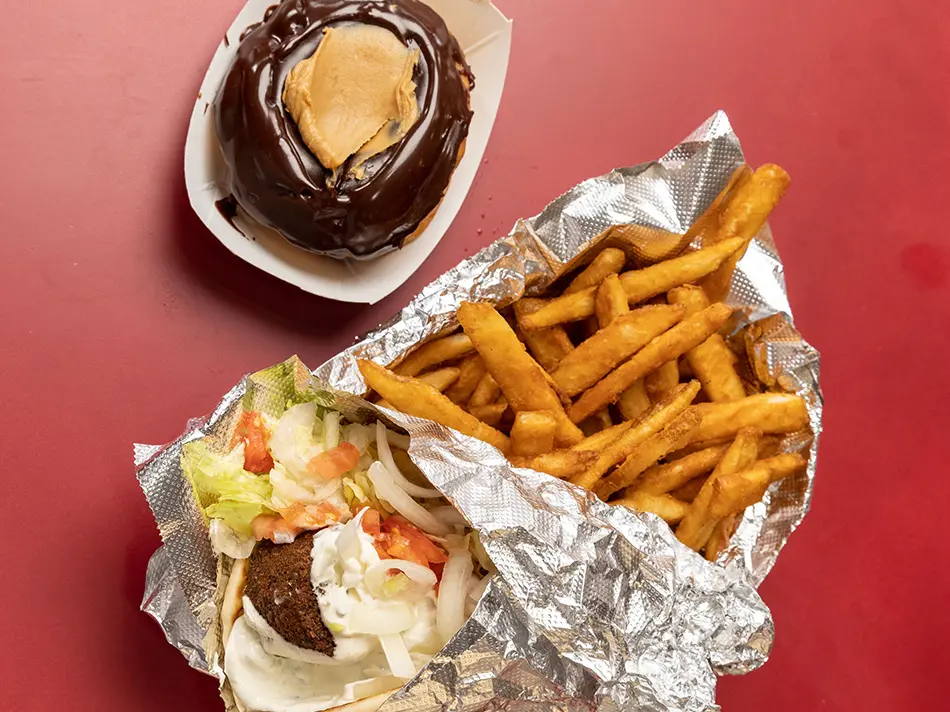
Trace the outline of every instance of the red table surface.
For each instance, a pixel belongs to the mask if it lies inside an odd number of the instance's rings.
[[[6,2],[0,28],[0,209],[2,217],[0,384],[4,413],[1,437],[0,519],[3,523],[0,652],[5,710],[219,710],[214,680],[191,670],[139,609],[147,560],[160,541],[132,468],[132,442],[166,442],[179,434],[187,418],[207,412],[241,375],[297,353],[314,366],[402,307],[421,287],[583,178],[659,156],[717,109],[726,109],[752,163],[778,162],[793,175],[792,188],[773,219],[798,326],[822,352],[826,407],[814,507],[760,592],[774,613],[777,636],[771,660],[760,672],[721,681],[718,700],[726,711],[945,709],[950,580],[947,566],[950,427],[950,179],[950,19],[945,2],[690,0],[497,0],[516,23],[508,84],[490,145],[466,204],[432,257],[404,287],[377,306],[342,305],[307,295],[244,264],[219,245],[190,211],[181,172],[186,123],[204,70],[240,0]]]

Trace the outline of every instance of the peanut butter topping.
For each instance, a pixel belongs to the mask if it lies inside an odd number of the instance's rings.
[[[419,117],[413,76],[420,50],[409,48],[387,29],[369,24],[354,24],[326,29],[319,45],[312,56],[298,63],[288,75],[283,92],[284,105],[295,121],[305,144],[325,168],[335,172],[350,156],[357,155],[349,170],[359,172],[362,163],[401,140]]]

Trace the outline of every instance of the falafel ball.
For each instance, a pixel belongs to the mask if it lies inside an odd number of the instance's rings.
[[[332,656],[335,649],[334,637],[322,619],[316,594],[311,582],[311,554],[314,532],[307,532],[299,536],[290,544],[275,544],[266,540],[259,542],[249,560],[245,594],[268,624],[286,641],[299,647]]]

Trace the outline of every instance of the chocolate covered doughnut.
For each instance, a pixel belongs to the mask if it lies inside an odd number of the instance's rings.
[[[365,258],[395,249],[411,239],[428,221],[442,199],[464,147],[471,119],[469,91],[474,81],[459,46],[437,13],[418,0],[286,0],[268,10],[262,22],[247,29],[215,104],[215,121],[223,155],[230,169],[231,193],[247,214],[305,250],[340,258]],[[352,155],[333,171],[325,166],[308,146],[282,98],[287,78],[297,65],[314,55],[329,30],[352,28],[357,25],[386,29],[413,52],[415,65],[409,69],[419,111],[408,130],[397,142],[371,157]]]

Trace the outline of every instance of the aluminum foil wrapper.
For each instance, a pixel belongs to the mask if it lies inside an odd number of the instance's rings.
[[[758,375],[807,399],[812,432],[791,435],[783,443],[785,450],[806,452],[810,463],[804,475],[774,485],[762,502],[748,509],[729,549],[713,565],[681,545],[661,519],[604,504],[586,492],[552,477],[514,468],[492,447],[430,422],[386,411],[382,415],[411,434],[411,457],[479,531],[498,572],[472,617],[442,652],[384,706],[384,712],[416,710],[714,710],[716,674],[742,674],[766,662],[773,638],[772,618],[755,590],[807,511],[811,496],[821,419],[818,354],[794,329],[779,258],[767,227],[738,264],[728,301],[741,309],[736,336],[745,340]],[[721,193],[744,159],[727,117],[720,111],[659,161],[616,170],[578,185],[533,218],[519,221],[509,234],[433,282],[395,318],[313,372],[318,382],[331,386],[339,408],[354,421],[379,417],[374,407],[349,394],[365,390],[354,360],[359,356],[387,364],[398,360],[420,342],[457,326],[454,310],[464,300],[490,301],[501,307],[525,294],[537,294],[584,259],[610,225],[627,224],[647,243],[654,235],[683,234]],[[205,525],[179,465],[182,444],[198,437],[226,439],[244,407],[263,409],[310,376],[293,360],[274,370],[250,377],[230,391],[213,414],[191,424],[180,439],[165,447],[136,446],[138,476],[165,542],[149,566],[143,606],[195,668],[220,677],[225,702],[234,705],[221,669],[218,608],[230,562],[212,552]]]

